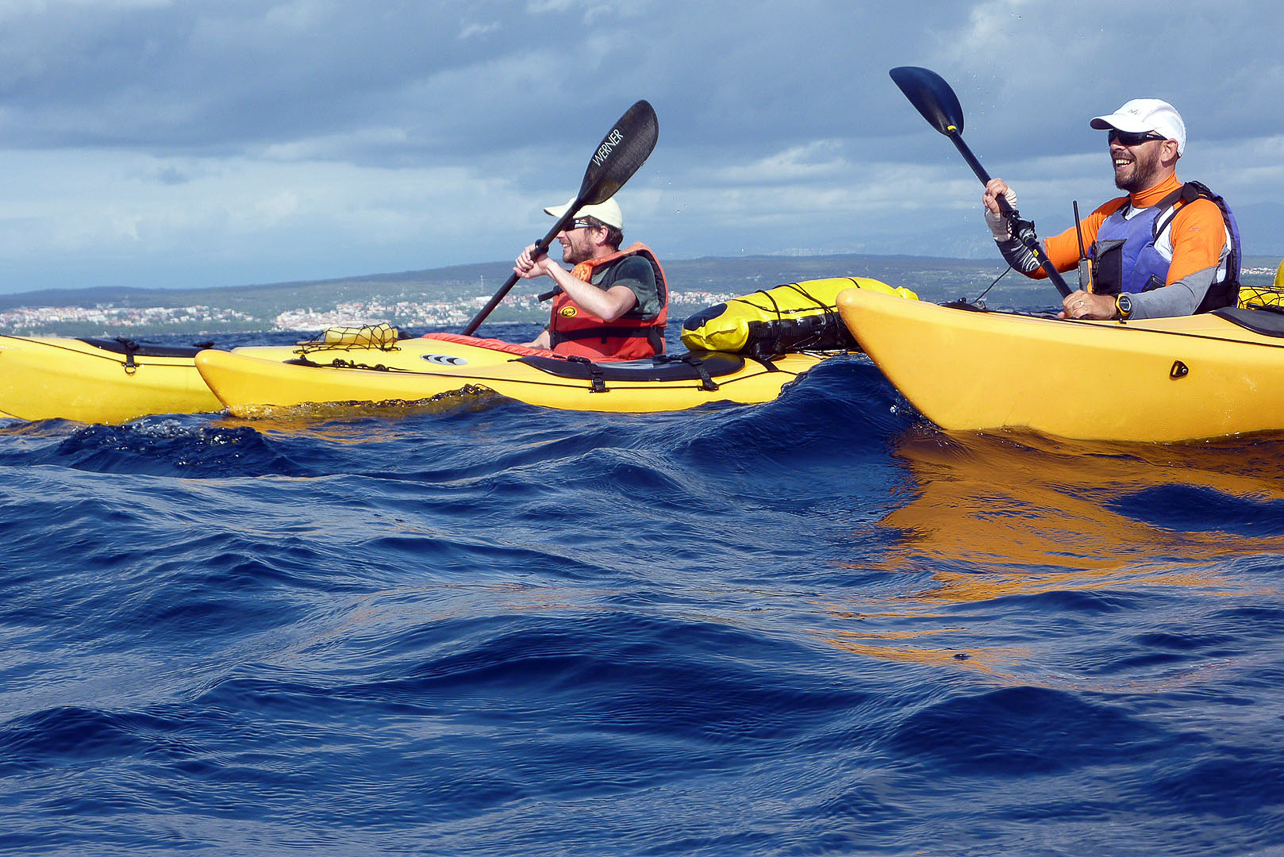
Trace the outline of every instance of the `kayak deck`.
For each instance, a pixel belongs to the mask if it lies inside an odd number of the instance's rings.
[[[1248,310],[1126,322],[1066,320],[998,312],[976,311],[897,299],[850,289],[839,297],[839,311],[859,343],[888,379],[923,415],[945,430],[977,431],[1023,429],[1071,439],[1152,442],[1172,442],[1284,429],[1284,339],[1272,331],[1280,320],[1244,315]]]

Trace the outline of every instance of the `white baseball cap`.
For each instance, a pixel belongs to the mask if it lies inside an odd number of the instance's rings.
[[[623,231],[623,218],[621,209],[613,197],[599,204],[582,206],[577,212],[576,217],[591,217],[607,225]],[[546,207],[544,211],[549,215],[560,218],[568,211],[575,200],[572,198],[562,205]]]
[[[1186,141],[1186,130],[1181,115],[1168,103],[1159,99],[1144,98],[1129,100],[1112,114],[1093,118],[1090,123],[1091,127],[1098,130],[1116,129],[1123,132],[1136,133],[1154,132],[1177,142],[1179,156],[1183,154]]]

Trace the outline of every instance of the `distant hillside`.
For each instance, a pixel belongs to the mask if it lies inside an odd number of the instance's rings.
[[[208,334],[288,329],[310,331],[332,326],[388,322],[406,329],[459,329],[512,272],[506,261],[425,270],[378,274],[327,280],[199,289],[123,289],[45,290],[0,296],[0,334],[78,336],[141,336],[163,333]],[[865,255],[817,256],[759,256],[674,260],[664,263],[672,290],[670,320],[677,323],[701,307],[779,284],[838,276],[864,276],[914,290],[922,299],[940,301],[985,294],[988,305],[998,308],[1052,308],[1059,300],[1051,285],[1009,273],[997,255],[991,260]],[[548,304],[540,304],[534,296],[549,285],[543,280],[519,283],[487,320],[534,322],[547,318]],[[1271,257],[1247,258],[1245,283],[1271,283],[1278,260]]]
[[[91,306],[107,305],[119,307],[175,307],[199,304],[249,311],[270,307],[289,307],[307,303],[308,299],[341,300],[369,297],[373,292],[409,293],[433,296],[475,291],[483,281],[497,288],[511,270],[511,264],[494,262],[417,271],[375,274],[335,279],[247,285],[231,287],[186,289],[97,288],[85,289],[51,289],[0,295],[0,311],[23,307]]]
[[[494,293],[511,272],[510,262],[488,262],[459,266],[321,280],[192,289],[156,289],[110,288],[41,290],[0,295],[0,311],[24,307],[178,307],[199,304],[233,309],[257,315],[273,314],[287,308],[377,297],[388,299],[407,297],[444,300]],[[895,281],[917,281],[926,273],[932,279],[952,275],[967,277],[991,268],[996,276],[1002,269],[1001,262],[902,256],[843,255],[839,256],[755,256],[664,261],[666,272],[675,291],[727,291],[739,293],[785,282],[834,276],[866,276]],[[518,283],[513,294],[542,291],[547,283]]]

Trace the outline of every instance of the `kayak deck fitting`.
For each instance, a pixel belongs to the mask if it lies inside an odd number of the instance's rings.
[[[1029,430],[1070,439],[1148,442],[1174,442],[1284,429],[1284,317],[1258,310],[1228,309],[1198,315],[1122,322],[1068,320],[1000,312],[976,311],[896,299],[866,291],[848,290],[838,297],[839,312],[865,351],[896,388],[927,418],[945,430],[974,431]]]

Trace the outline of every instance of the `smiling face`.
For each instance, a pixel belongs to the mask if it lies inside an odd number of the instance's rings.
[[[585,221],[576,221],[568,225],[568,229],[559,232],[556,236],[562,247],[563,262],[567,264],[574,265],[593,258],[598,255],[602,243],[601,239],[604,231],[601,227],[587,226],[575,226]]]
[[[1135,193],[1143,191],[1160,183],[1175,171],[1177,145],[1175,141],[1150,139],[1131,145],[1125,145],[1123,140],[1115,139],[1110,142],[1109,147],[1117,187],[1129,193]]]

